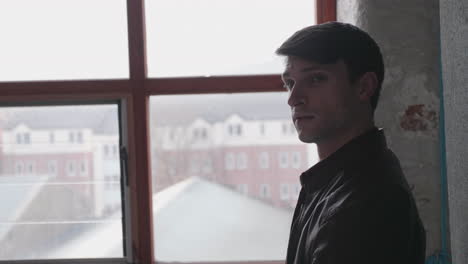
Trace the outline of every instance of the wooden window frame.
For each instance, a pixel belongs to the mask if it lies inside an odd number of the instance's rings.
[[[0,104],[26,104],[45,103],[62,104],[78,102],[101,101],[111,101],[120,102],[123,110],[121,118],[123,126],[123,139],[128,148],[128,193],[124,194],[124,202],[130,211],[125,224],[128,228],[124,235],[128,237],[126,247],[126,259],[97,259],[47,260],[47,263],[136,263],[148,264],[154,262],[153,218],[152,213],[150,158],[149,117],[149,97],[153,95],[186,94],[266,92],[284,91],[279,75],[229,76],[207,77],[169,78],[148,78],[147,73],[145,24],[144,9],[144,0],[127,0],[129,67],[130,74],[128,79],[110,80],[35,81],[17,82],[0,82]],[[336,0],[311,0],[316,2],[316,24],[336,20]],[[279,264],[283,261],[255,261],[256,264]],[[44,263],[40,260],[29,261],[8,261],[8,263]],[[247,262],[221,262],[225,264],[239,264]],[[168,262],[157,262],[163,264]]]

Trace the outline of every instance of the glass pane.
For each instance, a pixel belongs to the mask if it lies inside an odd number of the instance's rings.
[[[118,115],[118,109],[116,105],[17,107],[0,107],[0,201],[0,260],[123,257],[120,173]]]
[[[182,262],[285,260],[291,218],[300,188],[299,175],[318,160],[314,145],[300,143],[290,117],[290,110],[286,103],[287,93],[257,93],[248,94],[186,95],[156,96],[151,98],[151,141],[153,186],[155,255],[157,261]]]
[[[275,55],[275,51],[284,40],[296,31],[315,22],[315,0],[231,0],[227,1],[211,0],[146,0],[148,71],[149,77],[198,76],[221,75],[236,75],[280,73],[282,69],[282,60]]]
[[[126,4],[126,0],[1,0],[0,5],[0,76],[0,81],[51,80],[80,79],[128,78],[128,53]]]

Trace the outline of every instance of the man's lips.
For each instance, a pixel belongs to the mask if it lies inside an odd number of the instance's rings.
[[[294,114],[293,119],[294,122],[298,120],[305,119],[312,119],[316,117],[312,115],[295,115]]]

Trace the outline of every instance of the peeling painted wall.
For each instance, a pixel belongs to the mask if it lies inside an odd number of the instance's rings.
[[[468,263],[468,0],[446,0],[440,2],[442,66],[443,72],[446,138],[447,176],[448,183],[451,236],[453,263]]]
[[[374,37],[381,47],[386,67],[386,75],[375,119],[378,126],[383,127],[387,137],[388,144],[400,159],[404,171],[413,190],[421,216],[423,220],[427,236],[427,247],[426,254],[431,255],[441,249],[440,216],[440,187],[439,126],[438,122],[439,114],[439,50],[438,46],[439,36],[439,8],[437,0],[338,0],[338,20],[356,25],[368,32]]]

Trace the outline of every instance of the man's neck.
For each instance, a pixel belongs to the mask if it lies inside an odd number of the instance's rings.
[[[316,143],[317,147],[318,155],[320,160],[323,160],[335,152],[344,145],[349,142],[353,139],[363,134],[371,129],[375,127],[374,123],[372,122],[362,126],[356,127],[350,130],[346,133],[341,134],[335,137],[325,140]]]

